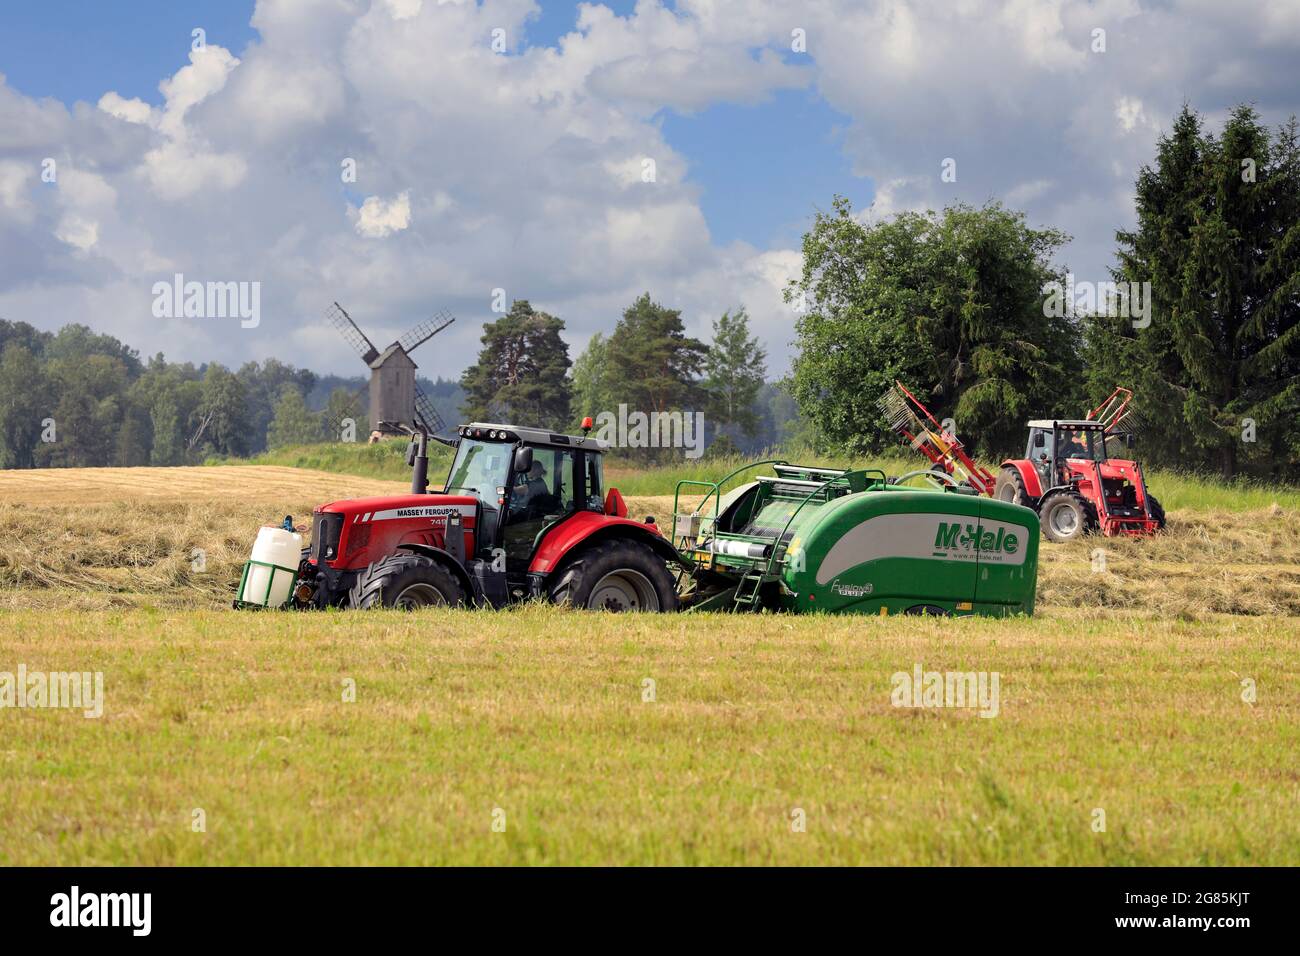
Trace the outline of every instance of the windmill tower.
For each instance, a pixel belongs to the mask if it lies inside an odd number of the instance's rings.
[[[449,313],[441,312],[414,327],[382,351],[378,350],[343,308],[336,301],[326,313],[328,319],[360,356],[370,370],[369,389],[369,417],[372,429],[387,434],[402,434],[388,423],[422,424],[432,435],[442,430],[446,425],[416,383],[416,364],[410,357],[410,352],[456,321]]]

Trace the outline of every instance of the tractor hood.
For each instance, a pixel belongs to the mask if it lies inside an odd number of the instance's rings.
[[[344,499],[324,504],[315,509],[315,513],[339,513],[349,516],[357,516],[367,520],[379,520],[445,515],[453,512],[465,514],[464,508],[468,508],[468,514],[472,515],[477,504],[477,497],[466,495],[425,494],[412,494],[408,494]]]
[[[322,505],[313,512],[312,560],[323,561],[338,570],[362,568],[406,545],[445,548],[449,522],[463,533],[464,552],[473,552],[479,500],[470,495],[405,494],[340,500]]]

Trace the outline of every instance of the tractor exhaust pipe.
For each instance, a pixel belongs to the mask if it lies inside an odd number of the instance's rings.
[[[428,487],[428,463],[427,446],[429,435],[427,429],[417,420],[415,427],[402,422],[381,422],[381,427],[387,427],[404,432],[411,437],[408,445],[406,463],[412,470],[411,494],[426,494]]]
[[[412,434],[410,443],[408,447],[407,462],[412,468],[412,494],[426,494],[428,486],[428,465],[427,446],[428,434],[422,426]]]

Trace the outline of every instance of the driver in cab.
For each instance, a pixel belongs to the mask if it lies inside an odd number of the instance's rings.
[[[515,512],[522,512],[527,511],[531,503],[549,494],[549,489],[545,479],[546,470],[542,462],[535,459],[525,476],[521,475],[513,490],[511,500],[511,510]]]

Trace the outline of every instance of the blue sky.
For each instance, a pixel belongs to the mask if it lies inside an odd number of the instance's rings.
[[[1182,103],[1189,102],[1214,126],[1235,103],[1255,102],[1270,124],[1300,110],[1300,4],[1261,0],[964,0],[726,0],[613,0],[591,5],[523,0],[133,0],[119,3],[46,0],[0,6],[0,317],[51,329],[85,321],[148,354],[231,365],[273,356],[324,372],[354,372],[355,357],[321,322],[325,307],[339,300],[384,342],[441,308],[461,318],[421,362],[427,375],[457,376],[470,360],[503,292],[561,317],[575,354],[643,292],[681,311],[689,333],[706,338],[720,312],[744,305],[778,375],[788,369],[798,316],[781,292],[801,272],[800,240],[814,212],[840,193],[870,222],[911,210],[998,200],[1074,237],[1057,260],[1082,280],[1106,280],[1118,230],[1133,225],[1133,179]],[[262,318],[251,324],[153,316],[151,289],[179,273],[196,282],[257,284]],[[503,53],[488,42],[498,27],[510,38]],[[205,28],[207,47],[191,50],[193,27]],[[946,158],[955,160],[956,182],[940,178]],[[340,176],[347,161],[360,172],[354,182]]]

